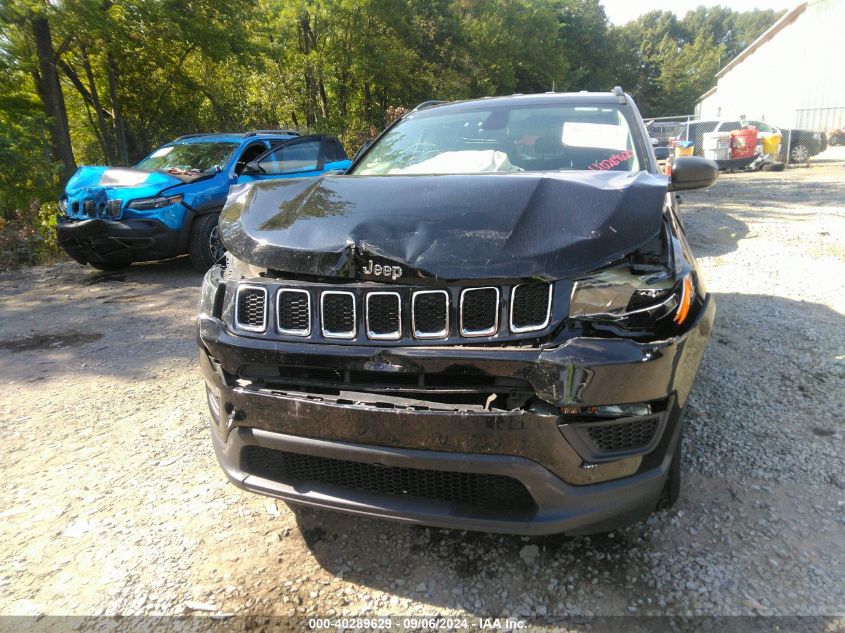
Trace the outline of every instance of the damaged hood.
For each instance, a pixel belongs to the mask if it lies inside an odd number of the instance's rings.
[[[253,265],[285,272],[324,276],[366,278],[362,271],[374,264],[402,266],[401,283],[418,276],[445,279],[541,278],[551,280],[581,275],[620,258],[659,235],[668,178],[647,172],[576,172],[415,176],[330,176],[314,179],[293,179],[257,182],[233,188],[220,218],[221,236],[226,247],[236,257]]]
[[[183,184],[182,180],[162,172],[140,170],[132,168],[97,166],[83,166],[78,168],[65,187],[65,192],[69,198],[90,197],[89,195],[104,194],[109,198],[137,198],[153,196],[170,187]]]

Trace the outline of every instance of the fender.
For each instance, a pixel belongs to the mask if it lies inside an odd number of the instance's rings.
[[[197,217],[213,213],[220,213],[224,205],[219,201],[212,201],[195,207],[183,203],[187,210],[182,226],[179,231],[178,246],[180,253],[183,254],[187,252],[192,225]]]

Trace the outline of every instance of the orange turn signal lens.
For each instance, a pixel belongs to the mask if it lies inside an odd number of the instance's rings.
[[[687,275],[684,279],[682,285],[682,293],[677,312],[673,320],[678,325],[682,324],[687,318],[691,304],[693,295],[693,288],[690,275]]]

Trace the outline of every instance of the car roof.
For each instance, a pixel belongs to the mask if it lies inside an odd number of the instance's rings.
[[[426,102],[405,117],[418,117],[435,111],[439,113],[468,111],[486,107],[530,106],[555,105],[565,104],[590,106],[601,105],[624,105],[620,100],[620,96],[612,92],[583,92],[562,93],[555,92],[532,94],[516,94],[508,96],[490,97],[485,97],[478,99],[450,102]]]

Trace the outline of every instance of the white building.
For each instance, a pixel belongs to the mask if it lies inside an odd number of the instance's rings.
[[[696,113],[701,119],[736,118],[744,115],[749,119],[758,119],[779,127],[793,127],[825,132],[835,128],[845,127],[845,0],[809,0],[790,11],[720,70],[716,75],[717,85],[700,97],[696,105]]]

